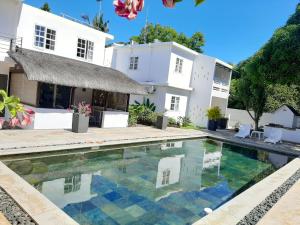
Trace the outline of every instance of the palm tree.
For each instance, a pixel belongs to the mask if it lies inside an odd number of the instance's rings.
[[[107,21],[104,20],[104,16],[102,12],[101,14],[96,15],[93,20],[93,27],[97,29],[106,33],[110,32],[109,31],[108,25],[109,23],[108,19]]]

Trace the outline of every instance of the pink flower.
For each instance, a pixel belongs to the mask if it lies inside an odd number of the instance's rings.
[[[30,113],[29,115],[27,114],[23,114],[22,119],[21,125],[24,127],[25,127],[31,124],[32,122]]]
[[[20,122],[18,118],[14,117],[10,119],[9,126],[13,128],[21,124],[20,123]]]
[[[115,5],[115,10],[116,14],[122,17],[126,17],[127,19],[131,20],[136,18],[138,12],[142,10],[144,6],[144,0],[125,0],[124,2],[120,0],[115,0],[113,3],[114,7]]]
[[[34,115],[36,113],[31,109],[25,109],[25,112],[30,115]]]
[[[175,3],[178,1],[174,0],[162,0],[164,6],[170,8],[171,8],[175,7]]]

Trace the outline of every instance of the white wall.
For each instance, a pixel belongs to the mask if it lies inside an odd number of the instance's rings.
[[[202,126],[206,127],[207,123],[206,110],[210,107],[211,103],[212,91],[213,81],[215,66],[215,59],[204,55],[200,54],[196,59],[194,63],[192,76],[191,83],[191,87],[194,89],[191,93],[189,102],[188,107],[188,115],[193,123],[198,126]]]
[[[194,57],[193,55],[186,53],[182,50],[180,50],[177,48],[172,48],[172,51],[170,61],[168,80],[168,84],[171,86],[179,87],[184,88],[190,88],[191,75],[192,73]],[[183,63],[182,72],[183,73],[175,72],[176,64],[176,59],[178,58],[183,59]]]
[[[94,42],[94,50],[92,63],[100,65],[103,65],[104,61],[105,43],[107,38],[110,39],[113,37],[109,35],[89,27],[58,16],[33,7],[25,4],[23,4],[20,20],[17,32],[17,37],[23,37],[23,47],[29,49],[45,52],[62,56],[79,60],[83,60],[77,57],[77,46],[78,38],[82,38]],[[44,49],[38,48],[34,46],[35,25],[40,25],[56,31],[55,51]]]
[[[242,124],[252,124],[253,128],[255,124],[254,122],[251,118],[246,110],[233,109],[229,108],[227,110],[226,117],[228,117],[229,118],[228,125],[229,128],[234,128],[237,123]],[[270,113],[264,113],[260,120],[259,125],[260,126],[262,126],[272,123],[272,114]]]
[[[177,120],[179,118],[177,117],[182,117],[186,116],[187,105],[189,93],[187,91],[177,90],[172,88],[168,88],[167,91],[165,99],[165,109],[167,110],[165,113],[166,116],[173,118]],[[172,96],[179,97],[180,97],[179,105],[179,109],[175,111],[170,110]]]
[[[128,46],[115,47],[113,55],[112,67],[124,73],[133,79],[139,82],[167,83],[168,77],[170,58],[170,46],[166,45],[165,46],[157,47],[150,45],[126,45]],[[139,57],[138,66],[138,70],[130,70],[129,67],[130,57]]]
[[[212,97],[211,106],[211,107],[215,107],[216,106],[220,108],[221,109],[221,113],[224,115],[226,114],[228,101],[227,100],[227,99],[215,97]]]
[[[128,126],[128,122],[129,114],[128,112],[116,111],[104,111],[102,117],[102,128],[124,128]]]
[[[20,98],[22,103],[36,106],[37,94],[38,82],[34,81],[29,81],[25,75],[26,74],[20,73],[13,73],[15,74],[11,74],[10,89],[10,95],[13,95]]]
[[[300,129],[289,129],[277,128],[265,126],[264,129],[264,135],[265,137],[269,137],[274,130],[276,130],[280,129],[282,132],[282,140],[285,141],[296,143],[300,144]]]
[[[37,108],[29,106],[25,106],[25,108],[30,109],[32,109],[35,113],[33,117],[33,123],[29,126],[25,128],[28,129],[35,129],[39,130],[48,129],[72,129],[72,127],[73,111],[69,110],[61,109],[51,109]]]

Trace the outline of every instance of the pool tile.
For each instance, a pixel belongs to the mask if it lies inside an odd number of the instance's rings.
[[[104,195],[103,196],[109,200],[113,202],[114,201],[115,201],[121,198],[122,197],[121,194],[117,193],[119,192],[111,191],[113,192],[110,192]]]
[[[131,206],[125,209],[130,215],[136,218],[142,216],[146,211],[137,205],[132,205],[134,206]]]

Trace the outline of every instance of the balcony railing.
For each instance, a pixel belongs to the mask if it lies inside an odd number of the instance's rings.
[[[24,39],[20,37],[14,38],[9,37],[5,36],[1,36],[0,34],[0,53],[6,53],[10,51],[17,51],[22,49],[23,40]]]

